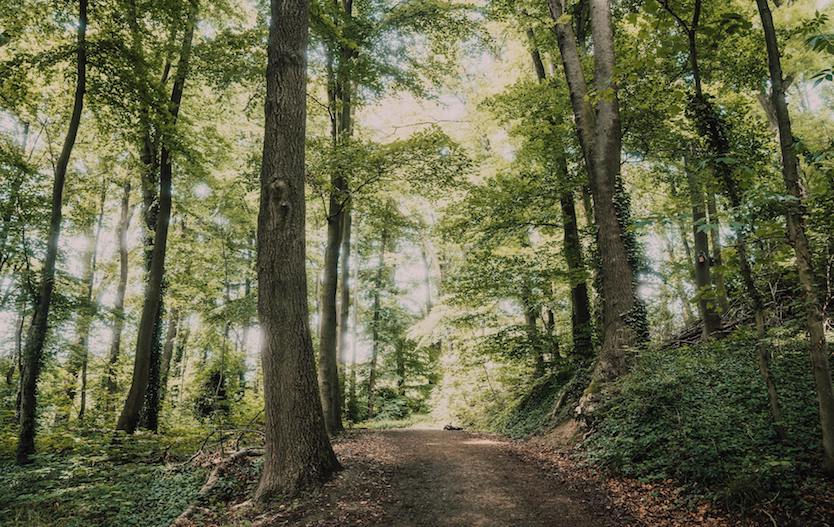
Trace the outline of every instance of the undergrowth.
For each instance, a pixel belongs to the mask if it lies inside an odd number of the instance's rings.
[[[646,350],[637,357],[631,373],[623,378],[598,411],[595,432],[584,444],[585,453],[590,461],[619,473],[648,482],[673,479],[695,493],[732,507],[745,509],[765,501],[778,500],[793,507],[803,508],[805,493],[819,481],[818,467],[821,456],[820,433],[814,387],[808,362],[807,341],[786,330],[772,332],[769,336],[773,357],[772,367],[783,409],[788,438],[783,444],[777,441],[770,419],[765,387],[757,366],[754,334],[747,330],[739,330],[728,338],[670,350]]]

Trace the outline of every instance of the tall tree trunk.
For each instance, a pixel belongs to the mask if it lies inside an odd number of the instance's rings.
[[[787,225],[788,235],[794,249],[801,288],[804,296],[810,344],[809,348],[813,374],[817,391],[824,452],[823,462],[825,471],[834,474],[834,392],[824,331],[821,307],[816,288],[810,244],[805,231],[805,215],[801,185],[798,172],[798,160],[795,152],[790,117],[785,96],[779,47],[771,13],[767,0],[756,0],[765,36],[772,90],[771,97],[777,119],[782,159],[783,180],[788,193],[797,201],[790,205],[787,214]]]
[[[114,316],[110,348],[108,356],[106,379],[106,386],[108,397],[109,410],[114,410],[115,401],[113,400],[117,390],[117,385],[115,368],[119,357],[125,314],[124,304],[128,278],[128,256],[127,235],[131,218],[130,196],[131,188],[130,180],[126,180],[123,185],[123,193],[121,203],[119,223],[117,229],[118,247],[120,270],[113,312]]]
[[[163,145],[160,160],[160,182],[159,203],[150,268],[145,289],[145,299],[140,320],[131,386],[116,428],[132,434],[138,425],[141,411],[148,389],[153,356],[154,338],[161,305],[168,229],[171,213],[172,171],[172,162],[168,145]],[[170,102],[170,122],[174,125],[178,114],[188,69],[198,6],[197,0],[192,0],[186,29],[180,52],[180,56]],[[148,415],[148,428],[156,429],[155,415]],[[158,404],[151,404],[148,408],[153,412],[158,411]]]
[[[537,324],[537,319],[540,312],[540,307],[535,304],[530,288],[525,286],[522,296],[522,303],[524,308],[525,326],[528,342],[533,352],[534,362],[534,374],[535,378],[541,377],[545,372],[545,364],[540,342]]]
[[[682,305],[683,311],[684,324],[689,327],[694,321],[694,316],[689,302],[689,298],[685,291],[681,280],[674,280],[673,289],[678,297]],[[674,246],[670,235],[667,234],[662,236],[664,240],[665,247],[670,267],[674,267],[677,263],[676,255],[674,250]],[[691,268],[688,263],[687,259],[687,268]],[[674,226],[670,227],[674,230]]]
[[[684,169],[689,189],[692,214],[692,227],[694,239],[695,257],[693,262],[698,305],[703,324],[703,336],[708,337],[722,329],[721,317],[717,311],[710,272],[710,254],[708,236],[704,228],[706,221],[706,215],[704,207],[704,198],[701,183],[697,173],[691,169],[688,157],[684,158]]]
[[[352,230],[352,211],[351,202],[347,203],[343,219],[343,228],[341,244],[341,262],[339,336],[337,352],[338,378],[339,383],[338,392],[338,404],[340,409],[339,422],[341,424],[341,413],[345,400],[345,375],[349,328],[349,320],[351,308],[350,273],[351,242]]]
[[[258,222],[258,313],[263,336],[261,347],[264,381],[265,407],[265,455],[262,475],[255,496],[256,501],[264,502],[278,495],[293,495],[304,487],[323,481],[340,468],[327,436],[315,375],[314,353],[309,329],[305,248],[305,199],[304,195],[306,112],[306,53],[308,41],[309,1],[288,2],[272,0],[269,36],[263,158],[260,181],[261,195]]]
[[[86,284],[85,311],[81,314],[83,318],[79,332],[79,349],[82,354],[81,371],[80,402],[78,416],[79,420],[83,419],[86,412],[87,398],[89,351],[89,335],[95,311],[93,300],[93,293],[97,264],[97,256],[103,221],[107,187],[107,181],[103,180],[99,203],[99,210],[94,229],[92,246],[90,250],[89,259],[87,264],[88,268],[85,276]]]
[[[43,348],[48,327],[48,317],[54,285],[55,268],[61,229],[63,192],[67,169],[79,128],[83,106],[83,100],[86,87],[86,62],[87,0],[79,0],[79,16],[77,32],[77,43],[76,64],[77,74],[73,108],[67,134],[55,168],[52,196],[52,203],[46,253],[43,264],[40,291],[32,323],[28,332],[26,346],[23,353],[23,365],[21,387],[20,429],[16,454],[16,460],[20,465],[30,462],[30,456],[35,450],[35,439],[37,403],[36,399],[37,383],[41,367]]]
[[[330,196],[329,214],[327,220],[327,234],[320,305],[321,309],[319,343],[318,381],[320,388],[321,404],[323,409],[326,428],[331,435],[342,430],[340,405],[338,400],[339,382],[338,377],[337,344],[338,324],[336,299],[337,295],[339,254],[341,245],[343,196],[334,188]],[[332,184],[337,185],[342,178],[337,178]]]
[[[552,146],[561,187],[560,201],[564,235],[564,252],[570,278],[572,315],[571,315],[574,350],[578,357],[589,358],[593,355],[592,335],[593,331],[590,303],[585,275],[585,270],[573,193],[568,187],[568,169],[564,147],[556,137]],[[531,47],[531,57],[538,80],[543,83],[547,80],[540,52],[535,44],[533,29],[527,28],[528,43]],[[556,127],[555,117],[550,124]]]
[[[385,251],[387,243],[387,232],[383,230],[380,243],[380,249],[378,254],[377,271],[374,285],[373,296],[372,351],[367,386],[368,397],[367,402],[367,418],[372,419],[374,415],[374,393],[376,382],[376,370],[379,352],[381,343],[379,327],[381,323],[381,298],[380,294],[383,286],[385,258]]]
[[[400,397],[405,397],[405,391],[406,368],[405,361],[405,347],[406,343],[404,339],[397,339],[395,346],[395,364],[397,379],[396,383],[397,387],[397,392]]]
[[[594,373],[594,379],[603,382],[614,379],[623,374],[627,368],[625,351],[628,347],[639,344],[645,339],[647,332],[645,312],[637,298],[636,270],[632,266],[632,256],[627,245],[625,227],[619,219],[622,213],[617,204],[621,149],[621,134],[617,88],[614,78],[615,54],[609,0],[590,0],[591,29],[594,43],[595,91],[606,95],[598,98],[595,108],[591,106],[575,35],[568,17],[563,17],[564,6],[561,0],[549,0],[550,8],[570,95],[578,136],[590,178],[590,185],[594,203],[594,214],[598,231],[597,241],[601,264],[601,292],[603,307],[602,343]],[[584,404],[585,409],[590,409],[591,404]]]
[[[723,262],[721,247],[720,222],[718,215],[716,193],[711,190],[707,192],[707,207],[710,226],[710,244],[712,252],[713,266],[711,270],[711,275],[716,297],[722,314],[729,310],[729,303],[724,275]]]

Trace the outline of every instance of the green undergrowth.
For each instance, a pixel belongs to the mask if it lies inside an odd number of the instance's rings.
[[[783,410],[788,438],[783,444],[777,441],[770,419],[765,386],[758,369],[754,334],[745,328],[724,339],[670,350],[646,350],[637,357],[630,373],[621,380],[599,410],[594,424],[595,432],[584,444],[585,453],[590,461],[619,473],[648,482],[672,479],[698,494],[734,508],[745,509],[767,501],[777,500],[794,508],[803,506],[806,493],[821,480],[817,470],[821,457],[820,434],[814,387],[810,371],[806,340],[785,329],[771,332],[768,344],[773,351],[773,369]]]
[[[490,417],[484,428],[515,439],[526,438],[544,429],[561,418],[567,409],[573,408],[587,382],[582,382],[587,376],[584,370],[579,370],[578,374],[569,368],[543,376],[532,385],[530,390],[512,401]],[[557,412],[553,410],[564,391],[568,390],[565,400]]]
[[[188,505],[196,496],[206,476],[206,470],[187,465],[181,467],[163,463],[157,458],[144,459],[140,458],[131,462],[122,462],[109,456],[86,453],[69,456],[41,455],[33,464],[21,467],[8,463],[0,466],[0,517],[4,526],[43,526],[82,527],[97,525],[160,527],[169,525]]]

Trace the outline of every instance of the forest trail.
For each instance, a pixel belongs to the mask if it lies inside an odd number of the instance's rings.
[[[629,525],[628,517],[611,505],[604,491],[560,477],[559,473],[524,460],[507,441],[458,431],[402,429],[396,430],[362,432],[336,445],[346,468],[325,486],[314,507],[306,507],[307,513],[300,516],[276,518],[265,525],[352,525],[398,527],[537,527],[587,527]]]

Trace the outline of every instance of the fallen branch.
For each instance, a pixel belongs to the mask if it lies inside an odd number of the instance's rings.
[[[264,451],[262,448],[249,447],[235,452],[228,457],[220,460],[211,472],[203,486],[200,489],[196,498],[171,524],[172,527],[184,527],[187,523],[188,519],[197,509],[198,503],[203,499],[208,496],[218,483],[225,468],[242,458],[258,456],[263,455]]]

